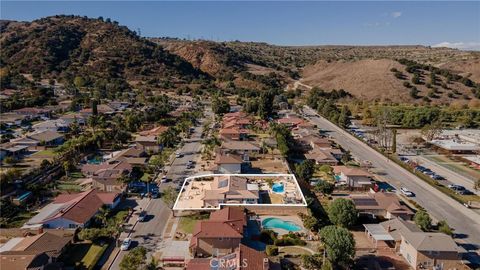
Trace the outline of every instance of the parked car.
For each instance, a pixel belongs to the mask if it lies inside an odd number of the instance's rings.
[[[465,187],[461,186],[462,185],[451,184],[447,186],[449,187],[447,188],[449,188],[456,191],[461,191],[465,190]]]
[[[161,179],[161,183],[165,183],[168,182],[168,179],[166,175],[163,175]]]
[[[445,180],[445,178],[437,174],[436,174],[429,176],[433,179],[438,181],[439,180]]]
[[[182,157],[182,153],[177,152],[175,156],[177,158],[181,158]]]
[[[124,239],[121,245],[120,249],[123,251],[124,251],[128,250],[132,242],[131,238],[127,238],[125,239]]]
[[[147,217],[147,213],[146,211],[142,211],[139,213],[138,220],[137,218],[138,222],[142,222],[145,221],[146,215]]]
[[[413,197],[415,196],[413,192],[409,191],[407,188],[403,187],[401,188],[400,189],[402,194],[408,197]]]

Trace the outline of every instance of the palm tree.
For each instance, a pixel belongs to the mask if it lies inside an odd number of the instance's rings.
[[[110,214],[110,210],[107,206],[103,205],[99,210],[97,214],[96,213],[96,218],[101,222],[103,226],[105,226],[107,225],[107,221],[108,217]]]

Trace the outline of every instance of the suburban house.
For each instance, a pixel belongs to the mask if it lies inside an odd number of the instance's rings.
[[[261,149],[260,147],[253,143],[248,141],[224,141],[221,146],[221,148],[231,153],[235,153],[244,156],[242,157],[244,161],[248,161],[250,155],[259,153]]]
[[[50,131],[55,132],[67,132],[69,129],[69,124],[65,121],[61,119],[57,119],[55,120],[49,120],[38,123],[32,126],[33,129],[38,132]]]
[[[290,128],[295,128],[304,123],[304,120],[300,118],[293,116],[286,116],[288,117],[281,118],[277,120],[277,123],[285,125]]]
[[[396,194],[392,193],[378,192],[376,193],[369,193],[366,195],[351,195],[350,197],[359,213],[372,214],[370,215],[379,216],[386,219],[391,219],[396,217],[400,217],[405,220],[410,220],[413,216],[414,213],[407,207],[400,202]]]
[[[186,270],[205,270],[218,269],[239,270],[246,269],[265,270],[269,270],[274,269],[273,264],[268,258],[264,252],[258,251],[243,244],[240,244],[235,250],[234,252],[213,259],[207,258],[196,258],[192,259],[188,262],[186,266]]]
[[[198,256],[201,257],[217,256],[230,254],[234,252],[239,246],[243,237],[243,233],[247,223],[247,219],[243,209],[234,207],[226,207],[222,209],[211,213],[209,219],[196,222],[189,248],[194,257]]]
[[[97,107],[97,113],[100,114],[113,114],[115,113],[115,109],[105,104],[98,104]],[[80,114],[87,116],[93,115],[93,109],[91,108],[85,108],[80,111]]]
[[[41,131],[32,133],[27,135],[26,137],[33,140],[37,141],[40,145],[49,146],[56,146],[61,145],[64,141],[64,135],[61,134],[55,131],[45,130],[46,131]]]
[[[0,115],[0,123],[9,126],[20,126],[22,122],[26,117],[26,116],[14,113],[3,113],[1,114]]]
[[[0,160],[2,160],[6,157],[12,157],[16,159],[20,158],[28,152],[28,145],[17,145],[13,143],[10,142],[6,143],[0,144]]]
[[[62,194],[56,197],[54,201],[43,208],[37,214],[24,224],[22,228],[28,229],[43,228],[51,228],[55,229],[59,228],[68,229],[74,229],[87,226],[91,220],[102,206],[106,205],[112,208],[116,207],[120,201],[120,196],[105,195],[104,193],[101,193],[94,189],[76,194]]]
[[[258,184],[253,184],[248,183],[246,178],[242,177],[232,176],[216,176],[210,185],[210,189],[205,189],[202,198],[203,203],[203,207],[218,207],[222,203],[249,203],[253,204],[258,203],[259,198],[259,189]]]
[[[242,167],[243,161],[241,156],[233,154],[227,154],[217,153],[214,162],[217,167],[216,166],[216,170],[218,173],[227,174],[238,174],[242,172]]]
[[[330,151],[327,149],[314,149],[309,151],[305,154],[305,158],[308,159],[315,161],[316,164],[321,165],[325,164],[330,165],[337,165],[338,161],[336,157],[332,155]]]
[[[365,190],[371,188],[373,185],[371,177],[371,174],[363,169],[355,167],[339,166],[333,166],[333,171],[335,175],[335,179],[337,180],[337,184],[346,184],[349,188],[360,189]]]
[[[27,253],[35,253],[39,254],[44,253],[50,257],[51,261],[55,261],[63,252],[66,248],[73,240],[73,234],[69,235],[60,235],[49,232],[44,232],[37,235],[32,236],[20,237],[16,237],[11,239],[0,247],[0,255],[7,251],[23,252]]]
[[[461,258],[461,250],[450,236],[442,233],[423,232],[414,224],[406,221],[401,218],[396,218],[383,222],[379,224],[364,224],[367,235],[377,243],[380,241],[384,242],[389,246],[393,246],[393,249],[401,254],[413,269],[463,269]]]
[[[249,133],[248,130],[241,128],[237,128],[233,127],[235,128],[222,128],[219,133],[220,138],[224,140],[243,140],[247,139]]]
[[[100,164],[85,164],[81,170],[84,175],[92,179],[92,186],[95,188],[105,192],[122,192],[126,189],[126,184],[119,180],[124,176],[129,176],[133,168],[131,164],[124,160],[122,161],[114,161],[104,162]]]
[[[134,166],[141,167],[146,165],[147,158],[144,150],[133,147],[129,148],[125,149],[111,153],[111,154],[107,156],[109,157],[107,162],[112,163],[116,161],[124,161],[128,163],[132,166],[136,167]]]
[[[40,108],[30,107],[26,107],[24,108],[19,109],[12,111],[15,112],[17,114],[26,116],[27,118],[32,119],[38,118],[41,117],[49,117],[51,113],[51,110]]]
[[[147,130],[146,130],[139,132],[139,135],[144,136],[159,136],[163,133],[168,130],[168,127],[164,126],[158,126],[151,129]]]
[[[161,145],[159,144],[157,140],[157,136],[154,136],[150,135],[148,136],[137,136],[135,139],[136,148],[140,149],[146,152],[158,153],[161,149]]]
[[[44,253],[29,252],[19,251],[7,251],[0,253],[0,257],[2,269],[27,270],[43,270],[47,265],[51,263],[50,257]]]
[[[68,126],[76,122],[77,123],[80,125],[85,125],[87,121],[87,117],[81,114],[77,113],[73,114],[66,114],[59,117],[59,119],[63,120]]]

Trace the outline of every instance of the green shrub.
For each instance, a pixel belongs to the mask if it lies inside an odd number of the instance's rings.
[[[278,255],[278,247],[276,246],[268,245],[266,248],[266,252],[267,256],[274,256]]]

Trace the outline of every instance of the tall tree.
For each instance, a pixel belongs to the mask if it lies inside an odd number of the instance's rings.
[[[339,227],[332,225],[323,228],[320,232],[321,239],[323,243],[325,250],[327,258],[335,269],[347,268],[352,264],[355,253],[355,241],[352,234],[346,229],[342,227]]]
[[[333,224],[347,228],[353,226],[357,219],[358,213],[353,202],[347,199],[340,198],[331,202],[328,208],[328,215],[330,220]]]

